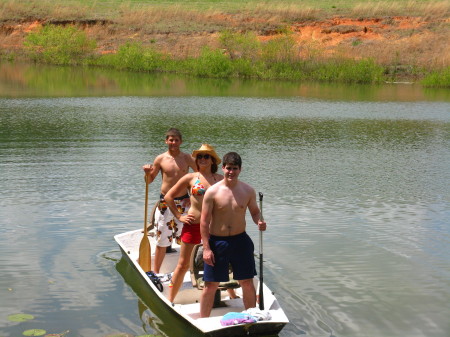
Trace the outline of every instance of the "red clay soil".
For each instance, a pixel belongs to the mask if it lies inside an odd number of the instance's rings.
[[[384,65],[393,65],[422,66],[427,68],[434,67],[450,66],[450,19],[437,19],[430,22],[421,17],[391,17],[367,19],[354,19],[338,17],[321,21],[300,22],[292,25],[290,29],[293,37],[298,45],[298,52],[303,57],[326,57],[335,55],[353,58],[364,58],[369,57]],[[219,47],[218,39],[219,33],[215,32],[195,32],[191,33],[163,32],[156,32],[139,30],[121,29],[111,23],[105,22],[95,22],[85,23],[75,22],[81,27],[86,30],[87,34],[97,41],[98,53],[113,53],[123,44],[130,41],[139,41],[145,44],[151,44],[160,51],[180,57],[197,55],[202,46],[208,45],[214,47]],[[41,26],[43,22],[34,21],[17,23],[0,23],[0,52],[5,53],[11,52],[20,53],[23,48],[23,41],[28,32],[34,31]],[[265,31],[258,32],[259,40],[264,41],[278,37],[276,32]]]

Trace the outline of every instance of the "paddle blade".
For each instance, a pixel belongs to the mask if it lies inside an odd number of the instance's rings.
[[[139,264],[144,271],[144,272],[148,272],[151,271],[151,248],[150,243],[148,239],[148,237],[145,232],[140,243],[139,250]]]
[[[144,271],[147,272],[151,271],[151,249],[150,244],[147,233],[147,222],[148,200],[148,185],[146,181],[145,188],[145,195],[144,228],[143,237],[140,243],[139,252],[139,264]]]

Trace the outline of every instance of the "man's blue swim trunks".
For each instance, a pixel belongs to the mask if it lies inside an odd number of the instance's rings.
[[[233,272],[233,278],[236,280],[252,279],[256,274],[254,255],[254,245],[251,239],[246,232],[232,236],[217,236],[211,235],[209,241],[210,246],[213,253],[215,261],[214,266],[211,266],[205,263],[203,279],[208,282],[224,282],[229,281],[229,264],[231,264]]]

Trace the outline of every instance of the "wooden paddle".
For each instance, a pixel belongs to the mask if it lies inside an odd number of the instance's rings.
[[[260,241],[259,246],[260,271],[259,280],[259,308],[260,310],[264,310],[264,304],[263,283],[263,236],[262,231],[260,231],[259,240]],[[263,193],[259,192],[260,212],[260,220],[264,222],[263,215],[263,210],[262,205],[263,197]]]
[[[139,264],[144,271],[147,272],[151,271],[151,248],[150,243],[148,238],[147,229],[148,197],[148,193],[149,185],[146,178],[145,185],[146,183],[145,196],[145,205],[144,210],[145,208],[144,214],[145,212],[144,219],[144,230],[143,237],[140,243],[139,250]]]

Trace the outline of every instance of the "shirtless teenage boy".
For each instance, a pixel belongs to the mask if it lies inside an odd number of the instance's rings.
[[[180,131],[175,128],[171,128],[166,133],[166,138],[165,142],[169,150],[157,156],[152,164],[148,164],[143,166],[145,174],[144,176],[146,183],[151,184],[160,171],[162,176],[162,183],[160,191],[160,202],[158,208],[155,213],[155,219],[157,223],[157,242],[154,261],[154,272],[158,274],[166,253],[166,248],[171,245],[173,236],[179,241],[183,225],[182,222],[176,219],[168,208],[164,200],[164,196],[178,181],[183,176],[188,173],[190,167],[197,172],[195,161],[190,154],[181,152],[180,147],[182,143],[182,136]],[[189,199],[188,191],[186,190],[175,196],[175,202],[180,209],[182,214],[185,210],[185,204]]]
[[[222,168],[225,179],[213,185],[206,191],[203,202],[200,225],[201,234],[203,243],[204,275],[205,287],[201,296],[200,309],[200,317],[209,317],[214,301],[214,295],[220,282],[229,281],[229,263],[232,267],[234,278],[239,281],[243,292],[243,301],[245,309],[256,307],[256,292],[253,281],[256,271],[253,253],[255,248],[252,241],[245,231],[246,227],[245,214],[248,207],[254,222],[262,232],[266,229],[266,223],[259,219],[260,212],[256,199],[256,192],[251,186],[238,180],[241,169],[241,158],[236,152],[229,152],[223,158]]]

